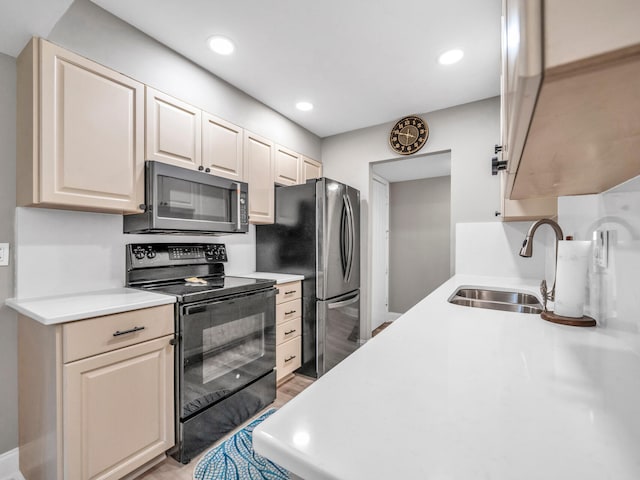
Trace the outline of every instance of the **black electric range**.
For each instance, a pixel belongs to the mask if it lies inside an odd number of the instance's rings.
[[[227,254],[224,244],[150,244],[127,244],[126,258],[127,286],[175,296],[177,300],[175,308],[175,381],[176,447],[171,453],[177,460],[186,463],[217,440],[274,401],[276,393],[275,352],[275,284],[273,280],[226,276],[224,270]]]

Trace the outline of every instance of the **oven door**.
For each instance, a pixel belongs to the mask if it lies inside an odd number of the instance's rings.
[[[248,232],[247,196],[248,186],[243,182],[238,182],[204,173],[149,160],[146,165],[147,193],[147,207],[151,210],[152,230],[164,231],[223,232]]]
[[[189,305],[181,307],[179,360],[180,370],[180,415],[183,420],[225,398],[275,369],[275,288],[258,292],[229,297],[211,302]]]

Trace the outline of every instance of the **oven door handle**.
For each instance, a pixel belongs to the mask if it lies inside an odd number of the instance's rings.
[[[248,296],[258,295],[262,295],[266,298],[268,298],[275,295],[275,287],[270,289],[251,292],[247,292],[215,301],[208,302],[204,304],[188,306],[183,307],[184,309],[184,314],[188,315],[198,313],[202,313],[213,309],[220,304],[234,302],[242,299]]]

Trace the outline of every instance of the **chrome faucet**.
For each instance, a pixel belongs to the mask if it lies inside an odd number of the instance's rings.
[[[557,265],[558,241],[563,240],[564,236],[561,227],[554,221],[550,219],[542,219],[532,224],[522,245],[519,255],[527,258],[532,257],[533,251],[533,238],[536,231],[541,225],[546,224],[552,227],[556,235],[556,240],[555,244],[556,252],[556,267]],[[541,293],[543,297],[544,309],[546,311],[546,304],[548,300],[554,301],[555,297],[555,266],[554,268],[554,281],[550,291],[547,290],[546,280],[543,280],[541,284]]]

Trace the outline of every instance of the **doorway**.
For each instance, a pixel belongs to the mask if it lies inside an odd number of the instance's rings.
[[[372,305],[371,318],[371,330],[375,329],[385,322],[392,321],[410,308],[449,278],[451,274],[451,158],[450,151],[396,159],[371,164],[370,172],[371,188],[371,282]]]

